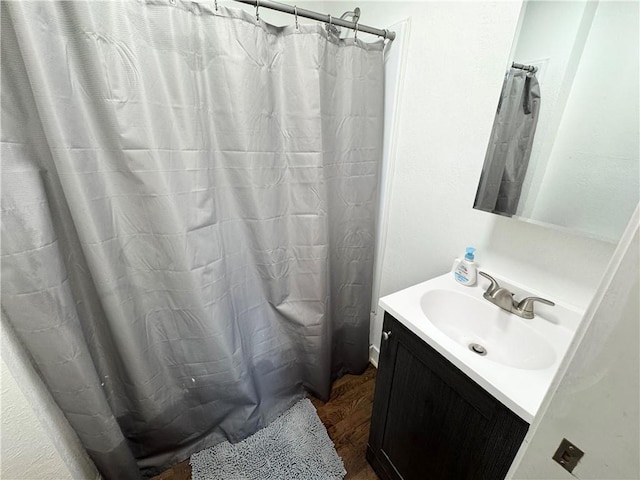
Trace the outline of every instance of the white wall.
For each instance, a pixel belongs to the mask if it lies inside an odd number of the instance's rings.
[[[0,401],[2,408],[1,422],[0,477],[4,479],[68,479],[72,478],[65,464],[37,418],[28,401],[11,375],[4,361],[0,361],[0,376],[1,380]]]
[[[371,327],[376,324],[378,305],[382,275],[382,262],[378,260],[383,257],[385,249],[388,230],[389,208],[389,202],[393,181],[393,166],[397,148],[398,114],[398,107],[401,102],[407,59],[407,40],[410,35],[411,21],[407,19],[400,22],[387,26],[389,31],[396,33],[395,41],[387,43],[385,50],[384,123],[382,161],[379,181],[378,212],[375,237],[376,241],[372,290],[369,337],[369,358],[376,367],[379,352],[373,345],[375,338],[374,331]]]
[[[639,78],[640,55],[638,31],[639,3],[635,1],[601,2],[598,5],[558,130],[532,216],[540,221],[566,225],[615,241],[619,239],[640,197],[639,122],[640,115]]]
[[[453,258],[460,256],[468,245],[478,247],[477,260],[486,271],[523,283],[552,297],[585,308],[594,293],[615,245],[474,210],[472,206],[517,22],[521,3],[516,1],[445,1],[441,2],[392,2],[361,2],[362,22],[382,27],[411,16],[412,25],[399,119],[397,146],[390,202],[390,217],[386,248],[382,260],[381,296],[449,271]],[[374,347],[379,347],[382,317],[379,313],[372,325]]]
[[[4,480],[53,480],[74,479],[91,480],[100,478],[96,468],[81,445],[79,440],[31,365],[12,332],[3,321],[0,330],[2,357],[0,361],[0,428],[0,477]]]
[[[638,210],[635,219],[619,246],[607,271],[604,281],[586,315],[570,353],[573,357],[566,367],[557,388],[544,403],[540,417],[533,423],[525,442],[529,444],[512,466],[515,473],[508,478],[549,480],[553,479],[636,480],[640,477],[640,386],[639,382],[640,356],[638,349],[640,308],[639,301],[639,255]],[[586,453],[571,475],[550,459],[563,438],[567,438]]]

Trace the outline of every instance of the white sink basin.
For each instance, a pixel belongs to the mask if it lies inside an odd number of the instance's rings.
[[[550,367],[556,360],[557,356],[551,345],[538,333],[524,322],[514,320],[514,315],[498,308],[485,300],[479,300],[471,296],[451,290],[436,289],[425,292],[420,301],[422,310],[431,323],[451,339],[464,347],[479,345],[476,349],[483,353],[477,353],[487,360],[497,362],[512,367],[524,369],[542,369]]]
[[[554,307],[536,304],[534,319],[524,319],[503,310],[481,297],[490,282],[480,277],[476,286],[470,287],[457,284],[451,272],[381,298],[379,305],[528,423],[532,421],[567,350],[584,312],[560,302],[544,292],[538,292],[494,275],[499,283],[513,292],[516,300],[529,296],[541,296],[556,302]],[[471,343],[480,345],[487,351],[484,357],[468,348]]]

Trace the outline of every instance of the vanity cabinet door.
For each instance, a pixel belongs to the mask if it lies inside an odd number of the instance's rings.
[[[454,480],[503,479],[525,435],[529,425],[508,409],[437,352],[407,329],[386,312],[383,330],[389,337],[382,341],[367,455],[370,464],[382,479],[425,480],[449,479]]]

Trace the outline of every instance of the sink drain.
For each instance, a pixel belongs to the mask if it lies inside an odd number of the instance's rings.
[[[468,346],[470,350],[477,354],[483,356],[487,354],[487,352],[486,348],[479,344],[475,343],[470,343]]]

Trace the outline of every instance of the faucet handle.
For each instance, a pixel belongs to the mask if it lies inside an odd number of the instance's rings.
[[[516,307],[518,313],[522,318],[531,319],[534,317],[534,302],[538,302],[546,304],[546,305],[555,306],[555,303],[549,300],[543,298],[537,297],[527,297],[519,302]]]
[[[500,287],[497,281],[490,275],[482,271],[478,271],[479,274],[487,279],[491,282],[490,286],[487,288],[485,294],[490,295],[494,292]]]

